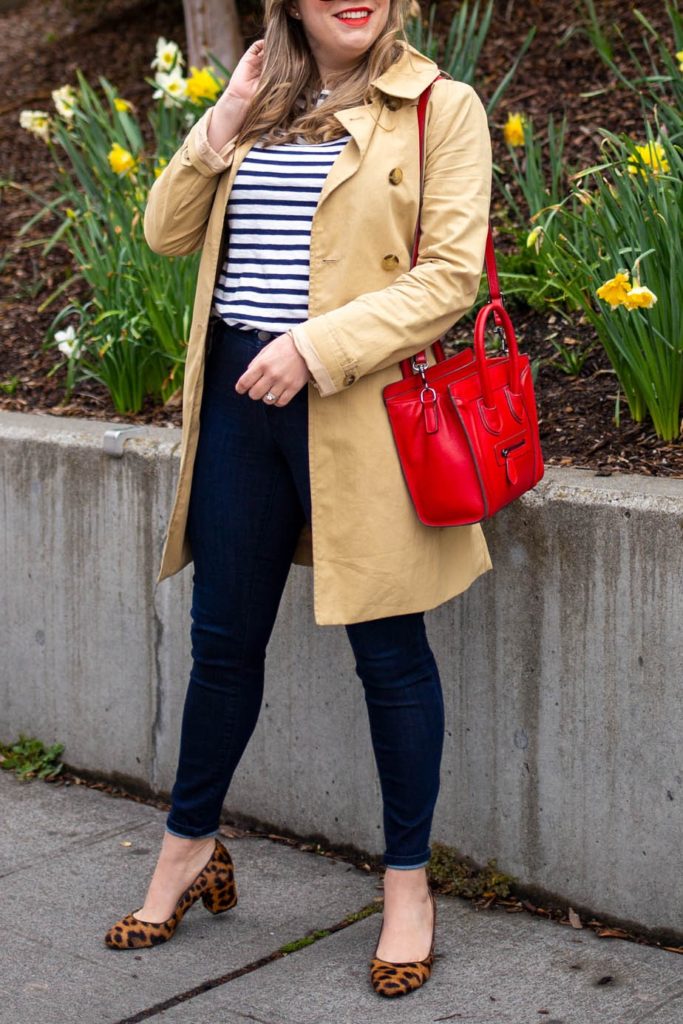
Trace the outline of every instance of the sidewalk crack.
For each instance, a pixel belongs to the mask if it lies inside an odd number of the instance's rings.
[[[351,926],[364,918],[381,910],[382,902],[375,898],[371,903],[367,904],[358,911],[348,914],[340,921],[323,929],[311,929],[307,936],[283,945],[276,950],[252,962],[218,977],[206,981],[196,986],[140,1011],[133,1015],[114,1022],[112,1024],[138,1024],[195,998],[211,990],[219,987],[287,956],[295,955],[298,951],[339,931]],[[279,1024],[273,1021],[263,1021],[259,1018],[241,1014],[247,1019],[251,1019],[260,1024]],[[236,1013],[234,1007],[231,1012]]]

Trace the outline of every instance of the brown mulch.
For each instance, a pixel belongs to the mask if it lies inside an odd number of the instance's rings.
[[[73,80],[77,66],[94,82],[102,73],[143,111],[151,99],[151,88],[144,82],[159,34],[186,46],[181,0],[112,0],[102,7],[59,0],[30,0],[18,11],[0,16],[0,408],[131,422],[180,425],[180,408],[154,406],[151,400],[139,416],[117,416],[106,391],[94,382],[79,383],[68,404],[64,404],[64,371],[53,349],[46,350],[41,343],[64,297],[40,313],[37,307],[70,272],[70,253],[60,244],[46,257],[35,240],[47,236],[57,223],[45,222],[20,241],[16,231],[39,207],[27,190],[49,198],[53,171],[39,142],[18,127],[19,112],[26,108],[51,109],[50,90]],[[543,448],[547,463],[583,466],[605,474],[615,470],[662,476],[683,476],[683,440],[664,445],[648,425],[633,424],[622,397],[620,426],[614,422],[618,383],[590,328],[576,315],[567,324],[556,315],[515,308],[513,316],[521,346],[539,366],[537,384]],[[504,74],[532,24],[538,26],[534,41],[492,125],[496,161],[506,161],[499,130],[509,110],[523,110],[541,129],[550,113],[557,119],[566,113],[571,127],[566,156],[572,170],[593,162],[599,151],[599,127],[642,135],[638,98],[615,85],[585,36],[577,33],[560,45],[576,20],[574,5],[558,0],[497,0],[494,21],[480,66],[482,93],[490,92]],[[629,43],[641,49],[641,28],[620,0],[601,0],[599,7],[606,24],[619,24]],[[552,340],[568,339],[576,347],[593,346],[577,378],[562,372]],[[664,32],[668,25],[660,0],[643,0],[639,8]],[[244,30],[247,44],[259,26],[255,3],[244,4]],[[437,14],[440,24],[448,23],[454,4],[441,1]],[[453,336],[462,336],[466,326],[457,324]],[[603,95],[587,95],[606,88]],[[617,55],[624,52],[615,40]]]

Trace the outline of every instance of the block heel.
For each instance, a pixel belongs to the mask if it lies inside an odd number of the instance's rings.
[[[234,907],[237,902],[237,891],[233,871],[227,871],[217,872],[213,882],[201,897],[204,907],[212,914],[216,915]]]

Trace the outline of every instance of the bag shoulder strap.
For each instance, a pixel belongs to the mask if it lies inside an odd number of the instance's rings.
[[[433,85],[444,76],[439,73],[420,95],[417,108],[419,140],[420,181],[418,217],[411,261],[411,268],[416,265],[419,249],[419,242],[421,234],[421,216],[423,197],[425,150],[425,128],[426,110]],[[485,251],[485,265],[488,282],[490,299],[502,301],[491,226],[489,222]],[[424,362],[426,359],[419,359],[416,355],[416,362]],[[424,352],[417,355],[424,356]]]
[[[419,139],[420,178],[419,211],[411,263],[411,268],[416,264],[418,255],[420,234],[420,217],[422,206],[424,177],[425,149],[425,131],[426,109],[434,83],[444,77],[440,72],[420,95],[417,108]],[[501,295],[491,226],[489,222],[485,253],[485,264],[491,298],[501,300]]]

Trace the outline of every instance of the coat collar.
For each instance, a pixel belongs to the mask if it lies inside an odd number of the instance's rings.
[[[416,99],[421,93],[437,76],[439,69],[436,63],[409,44],[403,43],[403,52],[399,59],[382,74],[370,83],[385,94],[405,99]]]
[[[403,52],[397,61],[386,71],[370,83],[382,93],[389,96],[414,101],[436,77],[439,72],[437,64],[410,45],[402,41]],[[372,103],[344,109],[335,113],[336,118],[353,137],[358,146],[361,156],[363,156],[376,125],[376,112],[381,106],[376,97]]]

